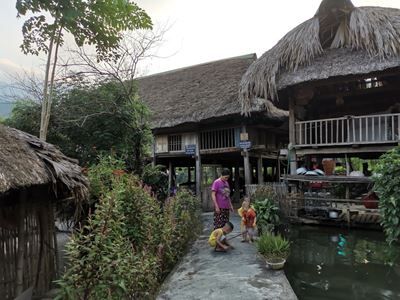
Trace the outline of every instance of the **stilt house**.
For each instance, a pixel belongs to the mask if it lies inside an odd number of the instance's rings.
[[[400,142],[400,10],[391,8],[375,7],[355,7],[350,0],[324,0],[313,17],[299,25],[288,33],[273,47],[251,65],[241,80],[240,91],[240,98],[245,112],[250,112],[253,101],[262,98],[270,100],[279,108],[289,110],[289,133],[290,175],[286,177],[289,181],[308,182],[316,180],[306,176],[298,175],[296,171],[300,163],[307,167],[311,161],[324,162],[330,159],[345,158],[347,162],[353,157],[364,159],[375,159]],[[318,180],[330,184],[337,183],[370,185],[371,181],[367,176],[362,177],[338,176],[320,176]],[[353,201],[348,188],[347,188],[346,199]]]
[[[241,108],[238,101],[238,90],[240,79],[249,66],[257,59],[255,54],[241,56],[202,64],[144,77],[138,80],[139,96],[148,106],[153,114],[151,124],[154,136],[153,155],[155,163],[165,165],[169,170],[171,186],[176,180],[178,170],[188,171],[185,184],[192,185],[198,196],[203,192],[204,208],[209,208],[210,195],[209,190],[212,180],[218,176],[218,168],[224,167],[232,169],[231,187],[235,190],[235,199],[238,199],[245,184],[258,183],[276,179],[278,175],[277,150],[286,145],[287,112],[274,107],[271,102],[253,103],[250,108],[252,119],[241,115]]]

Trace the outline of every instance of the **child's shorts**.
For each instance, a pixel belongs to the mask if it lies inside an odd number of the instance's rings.
[[[249,236],[254,236],[255,234],[255,229],[252,227],[247,227],[246,229]]]

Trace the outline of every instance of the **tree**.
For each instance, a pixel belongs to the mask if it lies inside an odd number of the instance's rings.
[[[43,97],[40,127],[40,139],[46,140],[50,117],[54,85],[55,74],[58,57],[59,47],[63,45],[65,32],[72,34],[76,43],[80,47],[86,44],[94,46],[98,61],[108,61],[116,58],[116,51],[124,30],[148,29],[153,26],[150,18],[145,11],[129,0],[89,0],[85,1],[79,0],[17,0],[16,5],[18,16],[24,16],[30,13],[34,14],[26,20],[22,28],[23,36],[23,41],[21,48],[24,53],[37,55],[43,51],[47,56],[43,89]],[[46,15],[50,15],[52,21],[48,22]]]
[[[116,114],[120,115],[124,121],[122,132],[127,136],[126,145],[130,145],[125,150],[132,150],[133,160],[127,160],[133,163],[130,167],[140,175],[142,172],[142,167],[143,157],[148,153],[151,140],[151,132],[149,126],[149,121],[150,113],[146,106],[138,98],[135,78],[138,76],[140,62],[146,59],[156,57],[154,50],[162,43],[164,35],[168,28],[166,27],[158,27],[157,30],[148,30],[124,33],[119,46],[115,50],[115,55],[116,59],[98,62],[96,55],[90,54],[82,47],[75,50],[70,50],[71,58],[62,64],[64,71],[64,81],[68,82],[72,82],[74,86],[78,85],[85,89],[92,86],[113,86],[119,92],[108,98],[112,107],[106,106],[98,105],[96,112],[90,113],[82,113],[76,121],[77,126],[82,126],[101,113],[104,117],[112,111]],[[97,101],[101,101],[102,97],[97,97]]]

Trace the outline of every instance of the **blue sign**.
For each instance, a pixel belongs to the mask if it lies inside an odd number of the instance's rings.
[[[190,145],[186,145],[185,148],[185,154],[190,155],[195,155],[196,153],[196,145],[194,144],[188,144]]]
[[[251,148],[252,144],[251,145],[251,141],[240,141],[239,143],[239,147],[242,149],[247,149]]]

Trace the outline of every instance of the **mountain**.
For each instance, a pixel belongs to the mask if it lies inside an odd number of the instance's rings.
[[[9,117],[13,108],[14,104],[15,103],[4,102],[0,102],[0,118],[5,118]]]
[[[0,82],[0,118],[5,118],[9,117],[14,106],[14,103],[6,96],[9,92],[9,87],[5,82],[1,81]]]

